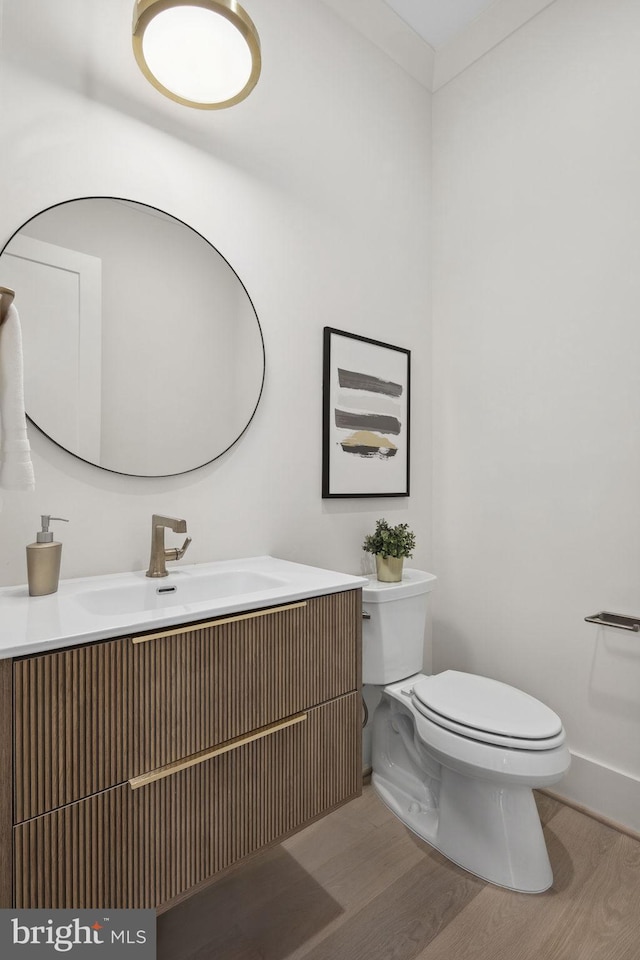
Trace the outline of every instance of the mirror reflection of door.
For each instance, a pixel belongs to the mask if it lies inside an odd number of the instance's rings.
[[[22,326],[25,357],[25,398],[28,417],[50,437],[74,455],[111,471],[142,476],[173,475],[191,470],[220,456],[243,434],[259,402],[264,376],[264,347],[258,318],[243,283],[221,254],[195,230],[155,208],[114,198],[88,198],[55,205],[28,221],[8,242],[0,258],[0,282],[14,288]]]
[[[23,352],[30,360],[25,365],[25,393],[30,416],[48,436],[54,435],[61,446],[77,452],[79,456],[94,463],[99,461],[101,448],[101,259],[26,236],[15,237],[7,254],[14,289],[20,290],[20,309],[23,316],[42,317],[42,323],[22,323]],[[55,389],[43,389],[55,378]]]

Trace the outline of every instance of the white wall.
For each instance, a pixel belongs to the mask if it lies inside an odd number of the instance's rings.
[[[357,573],[361,566],[361,541],[378,516],[411,523],[419,539],[415,563],[430,564],[430,377],[427,238],[429,183],[430,97],[421,86],[317,0],[252,0],[250,12],[262,36],[263,76],[246,102],[223,112],[190,111],[162,98],[139,74],[130,49],[131,0],[4,0],[0,64],[0,106],[3,144],[0,154],[0,241],[38,210],[71,197],[96,194],[129,197],[167,210],[209,238],[234,267],[250,293],[263,328],[267,358],[266,390],[252,425],[238,444],[215,464],[179,478],[146,480],[111,475],[75,460],[30,427],[36,474],[36,494],[3,493],[4,507],[0,515],[0,584],[17,584],[26,581],[24,546],[33,540],[40,512],[69,517],[70,524],[55,528],[63,541],[62,577],[145,568],[148,559],[150,517],[154,511],[186,518],[193,541],[188,558],[193,562],[265,553]],[[412,496],[409,500],[321,501],[322,328],[327,324],[413,349]]]
[[[434,599],[435,669],[464,668],[514,683],[549,703],[564,719],[575,763],[560,792],[640,831],[640,642],[636,634],[597,628],[582,619],[600,609],[640,615],[640,184],[638,159],[640,155],[640,5],[634,0],[558,0],[434,96],[434,569],[440,584]]]

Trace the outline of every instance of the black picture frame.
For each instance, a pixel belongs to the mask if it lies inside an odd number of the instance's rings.
[[[410,422],[411,353],[408,349],[330,327],[325,327],[323,343],[323,421],[322,498],[406,497],[410,496]]]

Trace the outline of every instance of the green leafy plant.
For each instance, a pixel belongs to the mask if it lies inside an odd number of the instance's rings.
[[[383,518],[376,521],[376,528],[374,533],[366,536],[363,545],[363,550],[373,554],[381,554],[384,558],[391,557],[412,557],[415,546],[415,536],[406,523],[401,523],[394,527],[389,526],[386,520]]]

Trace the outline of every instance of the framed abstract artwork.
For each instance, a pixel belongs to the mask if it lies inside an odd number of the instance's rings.
[[[322,498],[379,497],[409,496],[410,426],[410,351],[399,347],[325,326],[323,361],[323,447]]]

